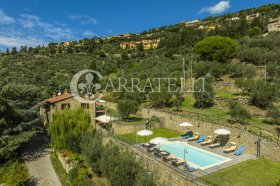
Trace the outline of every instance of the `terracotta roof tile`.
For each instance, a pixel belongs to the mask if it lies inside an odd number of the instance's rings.
[[[45,100],[45,102],[54,103],[68,99],[73,97],[74,96],[70,93],[63,93],[65,94],[55,96],[51,98]]]

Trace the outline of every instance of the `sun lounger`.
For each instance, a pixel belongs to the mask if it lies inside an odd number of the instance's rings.
[[[144,143],[146,144],[142,144],[141,146],[147,148],[151,148],[156,146],[156,144],[150,143]]]
[[[187,164],[186,163],[185,167],[188,172],[192,172],[196,170],[196,169],[192,167]]]
[[[170,155],[170,153],[165,151],[160,151],[160,153],[162,156],[166,156]]]
[[[212,144],[208,147],[211,148],[216,148],[221,146],[221,142],[217,142],[217,143]]]
[[[163,155],[163,160],[167,161],[176,160],[176,156],[175,156],[171,154],[172,155],[164,156]]]
[[[159,148],[155,147],[151,147],[153,148],[148,148],[149,153],[150,152],[159,151]]]
[[[231,146],[229,148],[225,149],[224,150],[225,153],[229,153],[235,151],[236,149],[236,143],[235,142],[231,142]]]
[[[199,133],[194,133],[196,134],[192,137],[187,139],[190,141],[193,141],[198,140],[199,136]]]
[[[167,156],[171,155],[170,154],[169,152],[164,151],[157,149],[153,152],[154,154],[155,155],[162,158],[162,157]]]
[[[188,131],[188,132],[182,135],[183,140],[184,139],[187,139],[193,136],[193,132],[192,131]]]
[[[213,136],[208,136],[206,141],[201,142],[201,145],[207,145],[211,144],[213,140]]]
[[[200,143],[204,141],[206,137],[204,136],[200,136],[198,140],[195,142]]]
[[[234,155],[238,156],[244,153],[245,149],[245,147],[244,146],[240,146],[238,150],[235,151]]]
[[[185,164],[185,161],[180,159],[177,159],[172,161],[172,165],[177,166],[179,166]]]

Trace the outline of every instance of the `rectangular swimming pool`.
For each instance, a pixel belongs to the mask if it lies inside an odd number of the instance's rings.
[[[194,167],[199,168],[203,170],[232,160],[232,159],[213,153],[193,146],[186,143],[187,142],[181,142],[177,141],[175,142],[168,142],[161,144],[160,145],[160,149],[168,152],[178,157],[179,158],[184,160],[184,149],[185,151],[185,159],[187,163]]]

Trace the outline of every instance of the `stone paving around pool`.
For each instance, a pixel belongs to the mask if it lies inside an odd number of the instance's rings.
[[[234,165],[247,160],[252,159],[256,159],[255,155],[247,154],[245,148],[245,153],[239,156],[235,156],[233,152],[229,153],[224,153],[224,148],[228,148],[226,147],[221,147],[215,148],[213,149],[209,148],[209,145],[205,146],[203,146],[195,141],[191,142],[187,140],[184,140],[180,137],[175,138],[169,139],[169,141],[182,141],[186,142],[190,145],[197,147],[216,154],[232,159],[232,160],[203,170],[199,170],[199,169],[191,173],[194,177],[200,177],[210,173],[216,172],[217,171]],[[171,161],[168,162],[161,160],[165,165],[171,166]],[[180,170],[184,169],[183,166],[180,166],[176,168]],[[147,152],[142,150],[142,152],[151,154],[152,156],[152,153]],[[156,156],[154,156],[155,159],[160,159]],[[241,145],[242,144],[237,144],[237,146]]]
[[[222,169],[226,168],[244,161],[251,159],[256,159],[256,156],[249,154],[246,153],[246,149],[245,148],[245,153],[239,156],[235,156],[233,152],[229,153],[224,153],[224,149],[228,147],[224,146],[226,147],[210,148],[209,149],[209,145],[203,146],[199,143],[196,143],[196,141],[193,141],[191,142],[187,140],[184,140],[180,137],[175,138],[169,139],[169,141],[182,141],[186,142],[191,145],[208,151],[228,158],[232,159],[231,161],[224,163],[220,165],[214,166],[204,170],[200,170],[193,172],[193,174],[199,177],[210,173],[215,172]],[[237,146],[240,146],[242,144],[237,144]]]

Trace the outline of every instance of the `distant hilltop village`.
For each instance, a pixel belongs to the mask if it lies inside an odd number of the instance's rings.
[[[123,41],[119,43],[120,48],[124,49],[137,49],[138,46],[142,45],[144,50],[154,49],[158,48],[158,46],[161,40],[161,38],[150,39],[134,40],[133,39],[134,36],[138,36],[142,35],[140,33],[134,34],[128,33],[124,33],[126,34],[120,34],[120,35],[104,37],[100,38],[102,40],[121,39],[128,40],[130,41]],[[198,19],[190,21],[185,21],[187,20],[182,21],[182,23],[184,27],[194,27],[197,29],[210,31],[222,27],[217,21],[221,18],[217,18],[217,20],[213,22],[214,21],[202,21]],[[267,24],[267,29],[268,33],[264,34],[265,37],[269,32],[276,32],[280,31],[280,16],[276,18],[269,18],[269,20]],[[246,15],[244,18],[249,22],[253,21],[254,17],[255,18],[263,16],[258,12],[257,13]],[[224,19],[229,22],[233,21],[237,21],[241,19],[241,17],[237,16],[234,16]],[[66,47],[70,46],[73,41],[68,41],[61,44],[65,47]],[[153,36],[155,34],[151,33],[149,33],[141,36],[143,36],[143,38],[148,38]],[[155,31],[159,31],[159,29],[155,29]]]
[[[123,49],[128,49],[126,48],[135,49],[140,45],[143,45],[143,48],[144,50],[153,49],[157,48],[160,41],[160,39],[154,39],[152,40],[146,40],[136,41],[124,42],[120,43],[120,47]]]
[[[257,25],[254,27],[246,28],[246,35],[250,35],[248,31],[258,32],[258,35],[262,34],[263,38],[272,32],[280,32],[280,19],[279,10],[276,10],[277,6],[274,9],[270,8],[274,5],[269,5],[255,9],[250,9],[237,12],[216,17],[208,17],[202,20],[198,19],[188,21],[184,20],[180,23],[173,25],[165,26],[148,30],[140,33],[128,33],[111,36],[101,37],[86,38],[79,40],[75,40],[58,43],[52,42],[48,44],[48,53],[53,54],[57,53],[61,54],[65,53],[69,54],[74,53],[79,53],[82,51],[91,51],[100,44],[109,43],[114,43],[114,49],[118,50],[119,54],[124,50],[131,52],[134,50],[151,50],[159,48],[168,36],[167,33],[178,32],[190,29],[198,30],[211,33],[208,35],[210,35],[229,30],[243,24],[252,25]],[[9,53],[9,49],[5,52],[0,50],[0,57]],[[27,51],[27,46],[22,46],[20,50],[24,50]],[[35,52],[39,48],[45,48],[44,44],[43,46],[37,46]],[[18,50],[14,46],[14,51]]]

